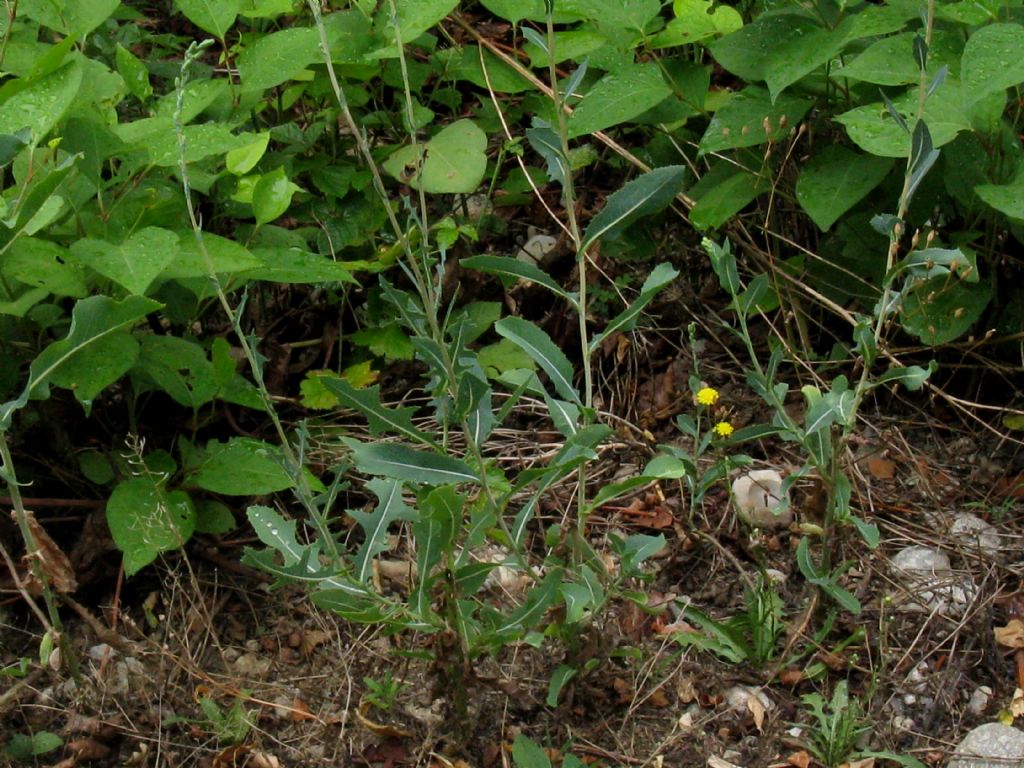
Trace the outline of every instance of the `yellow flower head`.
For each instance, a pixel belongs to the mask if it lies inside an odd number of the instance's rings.
[[[696,401],[699,405],[706,406],[713,406],[718,400],[720,395],[716,389],[709,387],[703,387],[696,393]]]
[[[721,421],[716,424],[714,428],[714,432],[718,437],[727,438],[734,432],[734,428],[728,421]]]

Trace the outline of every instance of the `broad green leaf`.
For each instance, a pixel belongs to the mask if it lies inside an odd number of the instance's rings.
[[[749,86],[734,95],[716,111],[700,142],[700,152],[705,154],[729,149],[761,145],[770,141],[777,142],[783,139],[791,129],[796,127],[813,104],[810,100],[791,94],[781,94],[774,101],[768,91],[758,86]]]
[[[72,245],[71,254],[75,261],[92,269],[122,286],[131,294],[143,295],[152,283],[176,257],[178,248],[178,235],[171,231],[154,227],[148,227],[138,231],[122,244],[116,245],[99,240],[85,239],[77,241]]]
[[[187,163],[196,163],[208,157],[223,155],[230,151],[251,141],[251,135],[235,135],[228,124],[216,122],[193,125],[186,125],[183,130],[185,141],[185,159]],[[179,146],[176,134],[170,119],[153,125],[153,132],[142,136],[140,143],[149,153],[150,162],[154,165],[162,167],[175,167],[179,165]]]
[[[894,120],[882,101],[857,107],[835,117],[836,121],[844,125],[851,139],[869,154],[886,157],[906,158],[910,150],[911,138]],[[953,140],[958,132],[971,129],[971,121],[964,110],[960,83],[948,76],[945,81],[926,101],[924,117],[929,129],[934,147],[939,147]],[[912,127],[919,99],[915,88],[903,95],[892,100],[897,111]]]
[[[656,64],[639,64],[607,74],[592,87],[569,119],[569,137],[578,137],[602,130],[626,122],[652,108],[673,93]]]
[[[84,349],[68,360],[51,375],[50,382],[55,386],[72,390],[79,402],[89,404],[101,392],[131,369],[139,355],[139,345],[133,336],[126,331],[110,334],[110,335]]]
[[[565,61],[581,61],[590,53],[609,43],[608,38],[593,29],[572,30],[555,32],[555,41],[554,48],[556,64]],[[522,50],[530,56],[532,68],[548,67],[548,53],[546,48],[542,48],[534,43],[527,43]],[[494,83],[495,90],[499,92],[505,92]]]
[[[21,396],[0,406],[0,429],[7,429],[12,412],[26,405],[29,398],[49,398],[49,386],[55,376],[59,376],[65,367],[73,370],[80,356],[88,354],[112,335],[119,333],[122,329],[139,321],[151,312],[161,307],[160,303],[141,297],[133,296],[119,302],[104,296],[94,296],[78,301],[72,311],[72,321],[67,337],[50,345],[34,359],[30,368],[29,380]],[[105,384],[113,383],[116,377]]]
[[[375,478],[366,482],[366,487],[377,497],[378,502],[374,511],[369,513],[358,510],[348,510],[348,514],[361,526],[364,532],[364,539],[355,555],[353,563],[355,580],[366,583],[371,575],[373,558],[389,549],[388,531],[392,523],[399,521],[408,521],[416,519],[416,512],[402,501],[403,485],[398,481],[393,479]]]
[[[295,4],[292,0],[240,0],[238,14],[251,18],[272,18],[286,14],[290,15],[294,12]]]
[[[510,21],[516,24],[524,19],[537,22],[544,22],[547,18],[547,14],[544,0],[482,0],[481,4],[489,11],[499,17]],[[562,3],[556,1],[553,16],[555,24],[568,23],[580,20],[581,15],[572,9],[566,9]]]
[[[585,250],[600,238],[613,239],[638,219],[658,212],[670,204],[683,189],[687,173],[685,166],[664,166],[643,174],[627,183],[608,198],[604,206],[592,219],[586,230],[580,250]]]
[[[965,103],[972,104],[988,94],[1003,91],[1024,82],[1024,58],[1021,54],[1024,49],[1024,26],[1011,23],[994,23],[983,27],[970,35],[965,46],[961,63],[961,75]]]
[[[626,309],[610,321],[603,331],[592,339],[590,345],[591,355],[595,352],[604,339],[621,330],[632,330],[639,315],[664,287],[673,281],[680,273],[668,263],[661,263],[649,275],[641,288],[641,292]]]
[[[511,94],[534,90],[533,84],[488,49],[473,45],[467,45],[460,48],[450,48],[437,51],[434,55],[439,64],[443,64],[448,74],[452,77],[470,82],[485,90],[490,86],[496,93]],[[526,46],[528,54],[531,46]]]
[[[836,220],[856,204],[885,178],[894,163],[888,158],[860,154],[840,145],[831,145],[814,154],[811,159],[802,169],[796,185],[797,200],[815,223],[823,231],[827,231]]]
[[[384,4],[377,13],[377,26],[382,29],[384,37],[389,40],[388,46],[371,54],[371,58],[387,58],[397,56],[396,42],[396,28],[400,33],[403,44],[409,44],[445,18],[458,4],[458,0],[393,0],[397,13],[397,24],[392,24],[391,5]]]
[[[833,71],[830,76],[835,80],[850,79],[887,86],[916,85],[920,80],[920,69],[913,56],[913,41],[918,32],[907,32],[878,40],[844,66]],[[928,72],[933,75],[943,65],[955,65],[958,61],[964,44],[959,36],[940,30],[935,30],[928,54]]]
[[[532,740],[523,734],[518,733],[512,746],[512,755],[517,768],[551,768],[551,762],[546,752]]]
[[[180,337],[150,335],[143,338],[140,352],[136,365],[136,371],[142,374],[181,405],[195,409],[213,400],[220,387],[215,377],[214,367],[205,350],[197,344]]]
[[[153,93],[149,78],[149,74],[143,62],[118,43],[115,53],[115,60],[117,68],[130,92],[141,101],[147,100]]]
[[[83,73],[82,66],[74,61],[28,85],[0,104],[0,134],[14,134],[25,127],[32,131],[32,144],[38,144],[61,118],[73,101],[81,86]]]
[[[711,0],[676,0],[673,4],[674,17],[661,32],[657,33],[649,43],[652,48],[674,47],[691,44],[708,38],[730,34],[740,29],[743,25],[742,17],[736,9],[728,5],[716,4]]]
[[[209,277],[212,265],[213,273],[220,275],[230,275],[264,268],[265,262],[250,253],[241,243],[219,236],[204,232],[202,238],[205,256],[200,248],[193,231],[178,231],[178,249],[174,259],[159,275],[162,280]]]
[[[161,481],[149,474],[122,481],[112,493],[106,507],[106,519],[114,541],[123,554],[124,569],[127,576],[131,576],[155,560],[160,553],[181,548],[191,537],[195,526],[196,512],[190,497],[183,491],[166,491]]]
[[[469,194],[475,191],[483,179],[487,162],[486,152],[487,136],[472,120],[461,119],[445,127],[424,144],[403,147],[393,154],[384,164],[385,170],[396,178],[428,193]]]
[[[574,297],[563,289],[552,277],[535,265],[515,258],[489,255],[478,255],[460,260],[462,266],[488,273],[515,279],[524,279],[539,284],[576,306]]]
[[[974,187],[975,193],[988,205],[1012,219],[1019,221],[1024,221],[1024,172],[1019,172],[1010,183],[1004,185],[986,184],[981,184]]]
[[[767,191],[768,185],[763,178],[723,162],[716,166],[687,192],[697,203],[689,214],[690,223],[699,230],[716,229],[721,226],[763,192]]]
[[[482,347],[477,354],[477,361],[488,377],[494,379],[500,379],[510,371],[524,371],[532,376],[532,372],[536,367],[534,361],[523,349],[507,338],[502,338],[498,342]]]
[[[464,483],[479,483],[479,478],[465,462],[450,456],[426,451],[421,451],[399,444],[367,444],[344,437],[342,442],[352,450],[355,468],[368,474],[380,475],[412,483],[432,485],[446,485]]]
[[[243,91],[257,91],[279,85],[293,79],[306,68],[321,59],[318,32],[307,26],[283,30],[258,37],[252,45],[245,48],[237,63]]]
[[[243,175],[252,170],[263,156],[269,144],[270,132],[265,131],[258,134],[254,142],[229,151],[226,156],[226,166],[229,172],[236,175]]]
[[[383,405],[381,401],[378,386],[357,389],[344,379],[336,378],[326,378],[322,381],[326,389],[332,393],[343,406],[354,409],[361,415],[366,417],[372,434],[376,436],[391,433],[397,433],[421,444],[432,445],[433,441],[430,436],[413,426],[412,417],[419,410],[415,407],[390,408]]]
[[[686,467],[682,460],[676,457],[665,454],[659,454],[652,459],[645,467],[641,475],[646,478],[669,479],[680,479],[686,475]]]
[[[195,532],[213,534],[226,534],[236,528],[236,523],[231,509],[221,502],[208,499],[202,499],[196,505],[196,517]]]
[[[50,241],[28,237],[21,237],[12,244],[2,264],[2,272],[5,277],[36,287],[43,288],[56,295],[80,298],[88,295],[83,270],[76,265],[68,263],[68,253],[66,249]]]
[[[527,320],[515,317],[507,317],[495,324],[495,330],[502,336],[522,348],[548,375],[557,393],[567,400],[580,405],[580,397],[572,382],[573,376],[572,366],[568,359],[543,330]]]
[[[201,464],[190,478],[191,483],[205,490],[225,495],[250,496],[272,493],[292,487],[293,480],[285,466],[285,460],[281,449],[259,440],[247,438],[233,438],[225,442],[211,441],[206,445]]]
[[[66,0],[59,2],[52,0],[22,0],[17,9],[19,17],[24,16],[34,19],[53,30],[82,39],[114,13],[120,4],[119,0]]]
[[[765,66],[765,80],[773,99],[777,98],[784,89],[819,68],[830,62],[842,50],[853,24],[853,19],[847,17],[837,27],[830,29],[820,28],[812,30],[794,40],[789,41],[787,45],[775,51]]]
[[[788,46],[799,43],[802,37],[812,35],[821,29],[820,24],[806,16],[789,13],[779,14],[763,13],[752,23],[710,44],[709,49],[714,57],[724,68],[748,82],[762,81],[766,79],[775,61],[784,56]]]
[[[967,283],[952,276],[939,276],[915,284],[904,293],[900,316],[900,320],[904,330],[920,339],[925,344],[934,346],[952,341],[964,334],[978,321],[992,297],[991,287],[987,282]]]
[[[35,763],[34,757],[46,754],[61,747],[65,742],[59,734],[43,730],[32,733],[14,733],[4,746],[4,753],[18,762]],[[49,659],[52,649],[52,643],[47,644],[46,638],[51,637],[48,633],[40,645],[40,659],[41,663]],[[28,659],[23,657],[22,661],[27,663]],[[5,667],[4,672],[9,668]]]
[[[258,224],[267,224],[277,219],[289,209],[294,192],[302,190],[288,178],[283,167],[279,167],[274,170],[261,176],[256,183],[252,193],[252,204],[256,219]]]
[[[594,21],[602,32],[618,36],[628,33],[632,38],[642,33],[652,19],[658,15],[661,4],[660,0],[571,0],[565,5],[586,18]]]
[[[392,360],[412,360],[415,356],[415,350],[408,336],[396,321],[379,327],[366,327],[349,335],[347,339],[357,346],[368,348],[374,355]]]
[[[358,283],[349,270],[342,264],[318,254],[291,248],[263,248],[252,251],[252,256],[260,260],[264,266],[244,272],[247,278],[279,283],[308,284],[336,282]]]
[[[174,0],[175,6],[182,13],[195,25],[223,41],[227,33],[234,24],[240,8],[240,0]]]

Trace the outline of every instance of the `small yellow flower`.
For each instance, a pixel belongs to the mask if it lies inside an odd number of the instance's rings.
[[[719,400],[719,393],[716,389],[709,387],[704,387],[699,390],[696,395],[696,401],[699,405],[706,406],[712,406]]]
[[[734,428],[728,421],[721,421],[716,424],[714,428],[714,432],[718,437],[727,438],[734,432]]]

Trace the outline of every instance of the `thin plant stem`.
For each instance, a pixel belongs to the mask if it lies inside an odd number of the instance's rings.
[[[42,616],[34,602],[29,602],[30,607],[34,608],[44,627],[53,637],[61,651],[61,655],[73,677],[77,680],[79,676],[79,669],[74,650],[64,630],[57,603],[57,599],[46,575],[43,571],[36,556],[38,544],[29,524],[29,516],[22,499],[10,448],[5,430],[0,430],[0,474],[6,482],[15,518],[26,549],[28,563],[34,577],[39,584],[42,598],[46,609],[46,617]]]
[[[316,526],[333,565],[340,568],[342,559],[336,540],[330,533],[327,518],[313,501],[313,493],[298,457],[291,444],[266,385],[261,365],[251,341],[242,328],[239,314],[231,305],[216,273],[216,268],[205,244],[202,226],[197,216],[192,200],[186,156],[186,143],[182,118],[184,94],[190,67],[214,41],[207,40],[202,43],[191,43],[185,54],[177,83],[177,98],[174,121],[178,144],[178,165],[189,219],[199,252],[204,260],[208,275],[221,307],[231,324],[247,362],[264,406],[274,428],[297,495]]]

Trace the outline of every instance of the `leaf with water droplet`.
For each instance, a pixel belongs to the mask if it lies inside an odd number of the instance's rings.
[[[82,81],[82,67],[76,60],[17,91],[0,105],[0,134],[13,134],[26,127],[32,131],[32,144],[38,144],[65,113],[77,94]]]

